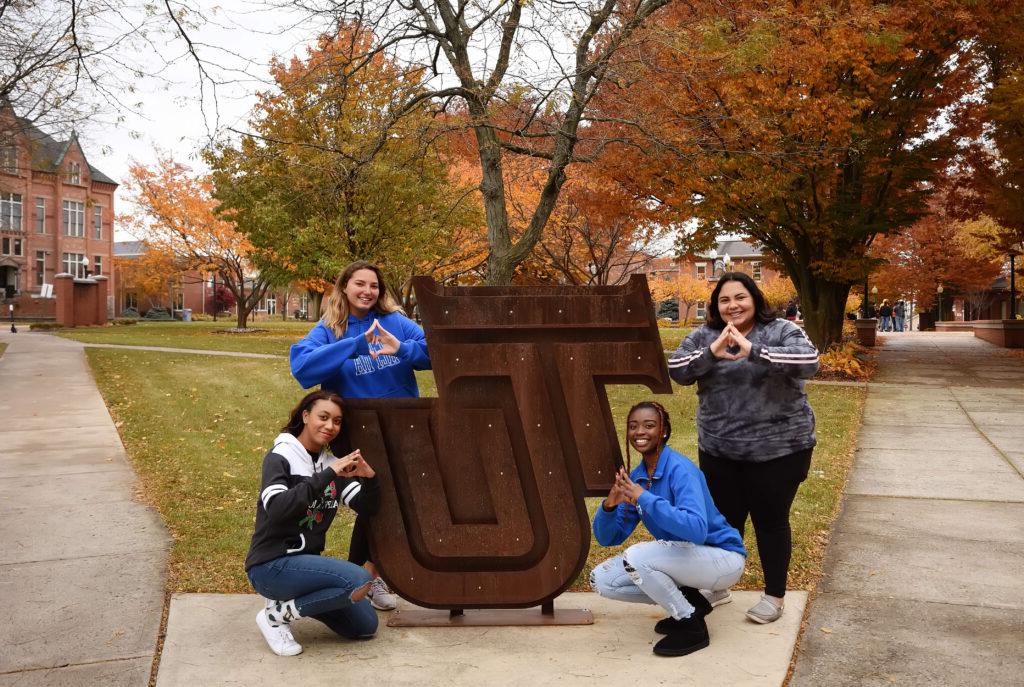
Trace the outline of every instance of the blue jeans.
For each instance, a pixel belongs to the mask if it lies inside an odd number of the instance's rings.
[[[896,315],[894,317],[894,327],[895,331],[903,332],[904,327],[904,317]]]
[[[367,598],[354,603],[350,598],[354,591],[370,582],[372,578],[363,567],[331,557],[306,554],[284,556],[252,567],[248,572],[249,579],[256,592],[269,599],[278,600],[294,600],[300,615],[317,619],[339,635],[351,639],[372,637],[378,628],[378,617]]]
[[[741,578],[746,558],[738,553],[719,548],[679,541],[658,540],[639,543],[629,547],[623,555],[616,556],[595,567],[590,576],[591,587],[601,596],[622,601],[659,605],[674,618],[681,619],[692,615],[694,608],[679,591],[680,586],[714,590],[728,589]]]

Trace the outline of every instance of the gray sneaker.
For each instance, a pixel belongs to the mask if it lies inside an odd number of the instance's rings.
[[[393,610],[397,608],[397,597],[389,588],[381,577],[376,577],[372,582],[367,596],[372,606],[378,610],[387,611]]]
[[[765,624],[773,622],[777,620],[782,616],[784,608],[775,604],[764,595],[762,595],[761,600],[746,612],[746,616],[753,621],[761,624]]]
[[[732,602],[732,597],[730,592],[727,588],[726,590],[710,591],[712,590],[700,590],[700,592],[708,601],[712,607],[726,604]]]

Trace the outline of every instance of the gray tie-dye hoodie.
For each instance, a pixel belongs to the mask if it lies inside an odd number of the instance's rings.
[[[670,376],[681,385],[697,384],[699,406],[697,418],[698,444],[701,450],[720,457],[753,462],[763,462],[812,447],[816,444],[815,419],[804,390],[804,380],[813,376],[818,368],[818,352],[803,330],[790,321],[778,319],[766,324],[756,323],[747,337],[752,345],[749,356],[735,361],[715,358],[709,348],[722,332],[705,325],[695,330],[686,337],[668,361]]]

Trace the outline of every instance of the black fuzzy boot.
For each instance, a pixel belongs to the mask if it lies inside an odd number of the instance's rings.
[[[677,626],[670,631],[654,645],[653,652],[657,655],[671,657],[684,656],[709,646],[709,635],[704,617],[699,618],[695,615],[677,622]]]
[[[690,618],[702,619],[706,617],[713,609],[710,603],[696,588],[688,587],[683,586],[679,589],[688,602],[694,607],[694,611]],[[675,628],[680,627],[680,623],[685,623],[691,619],[676,620],[672,617],[668,617],[661,620],[656,624],[654,629],[656,633],[663,634],[668,634]]]

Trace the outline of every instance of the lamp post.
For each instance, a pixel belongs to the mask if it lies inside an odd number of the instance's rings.
[[[1019,242],[1010,247],[1009,255],[1010,263],[1010,319],[1016,319],[1017,315],[1015,281],[1015,257],[1024,252],[1024,242]]]
[[[731,271],[732,267],[732,259],[727,252],[724,253],[722,258],[724,269],[727,272]]]
[[[84,278],[89,279],[89,270],[90,262],[87,256],[83,256],[81,263],[83,267],[84,274]]]
[[[17,329],[14,322],[14,303],[8,305],[9,309],[10,323],[11,323],[10,328],[11,333],[17,333]]]
[[[938,302],[938,312],[937,321],[942,322],[942,295],[944,288],[940,283],[936,290]]]

